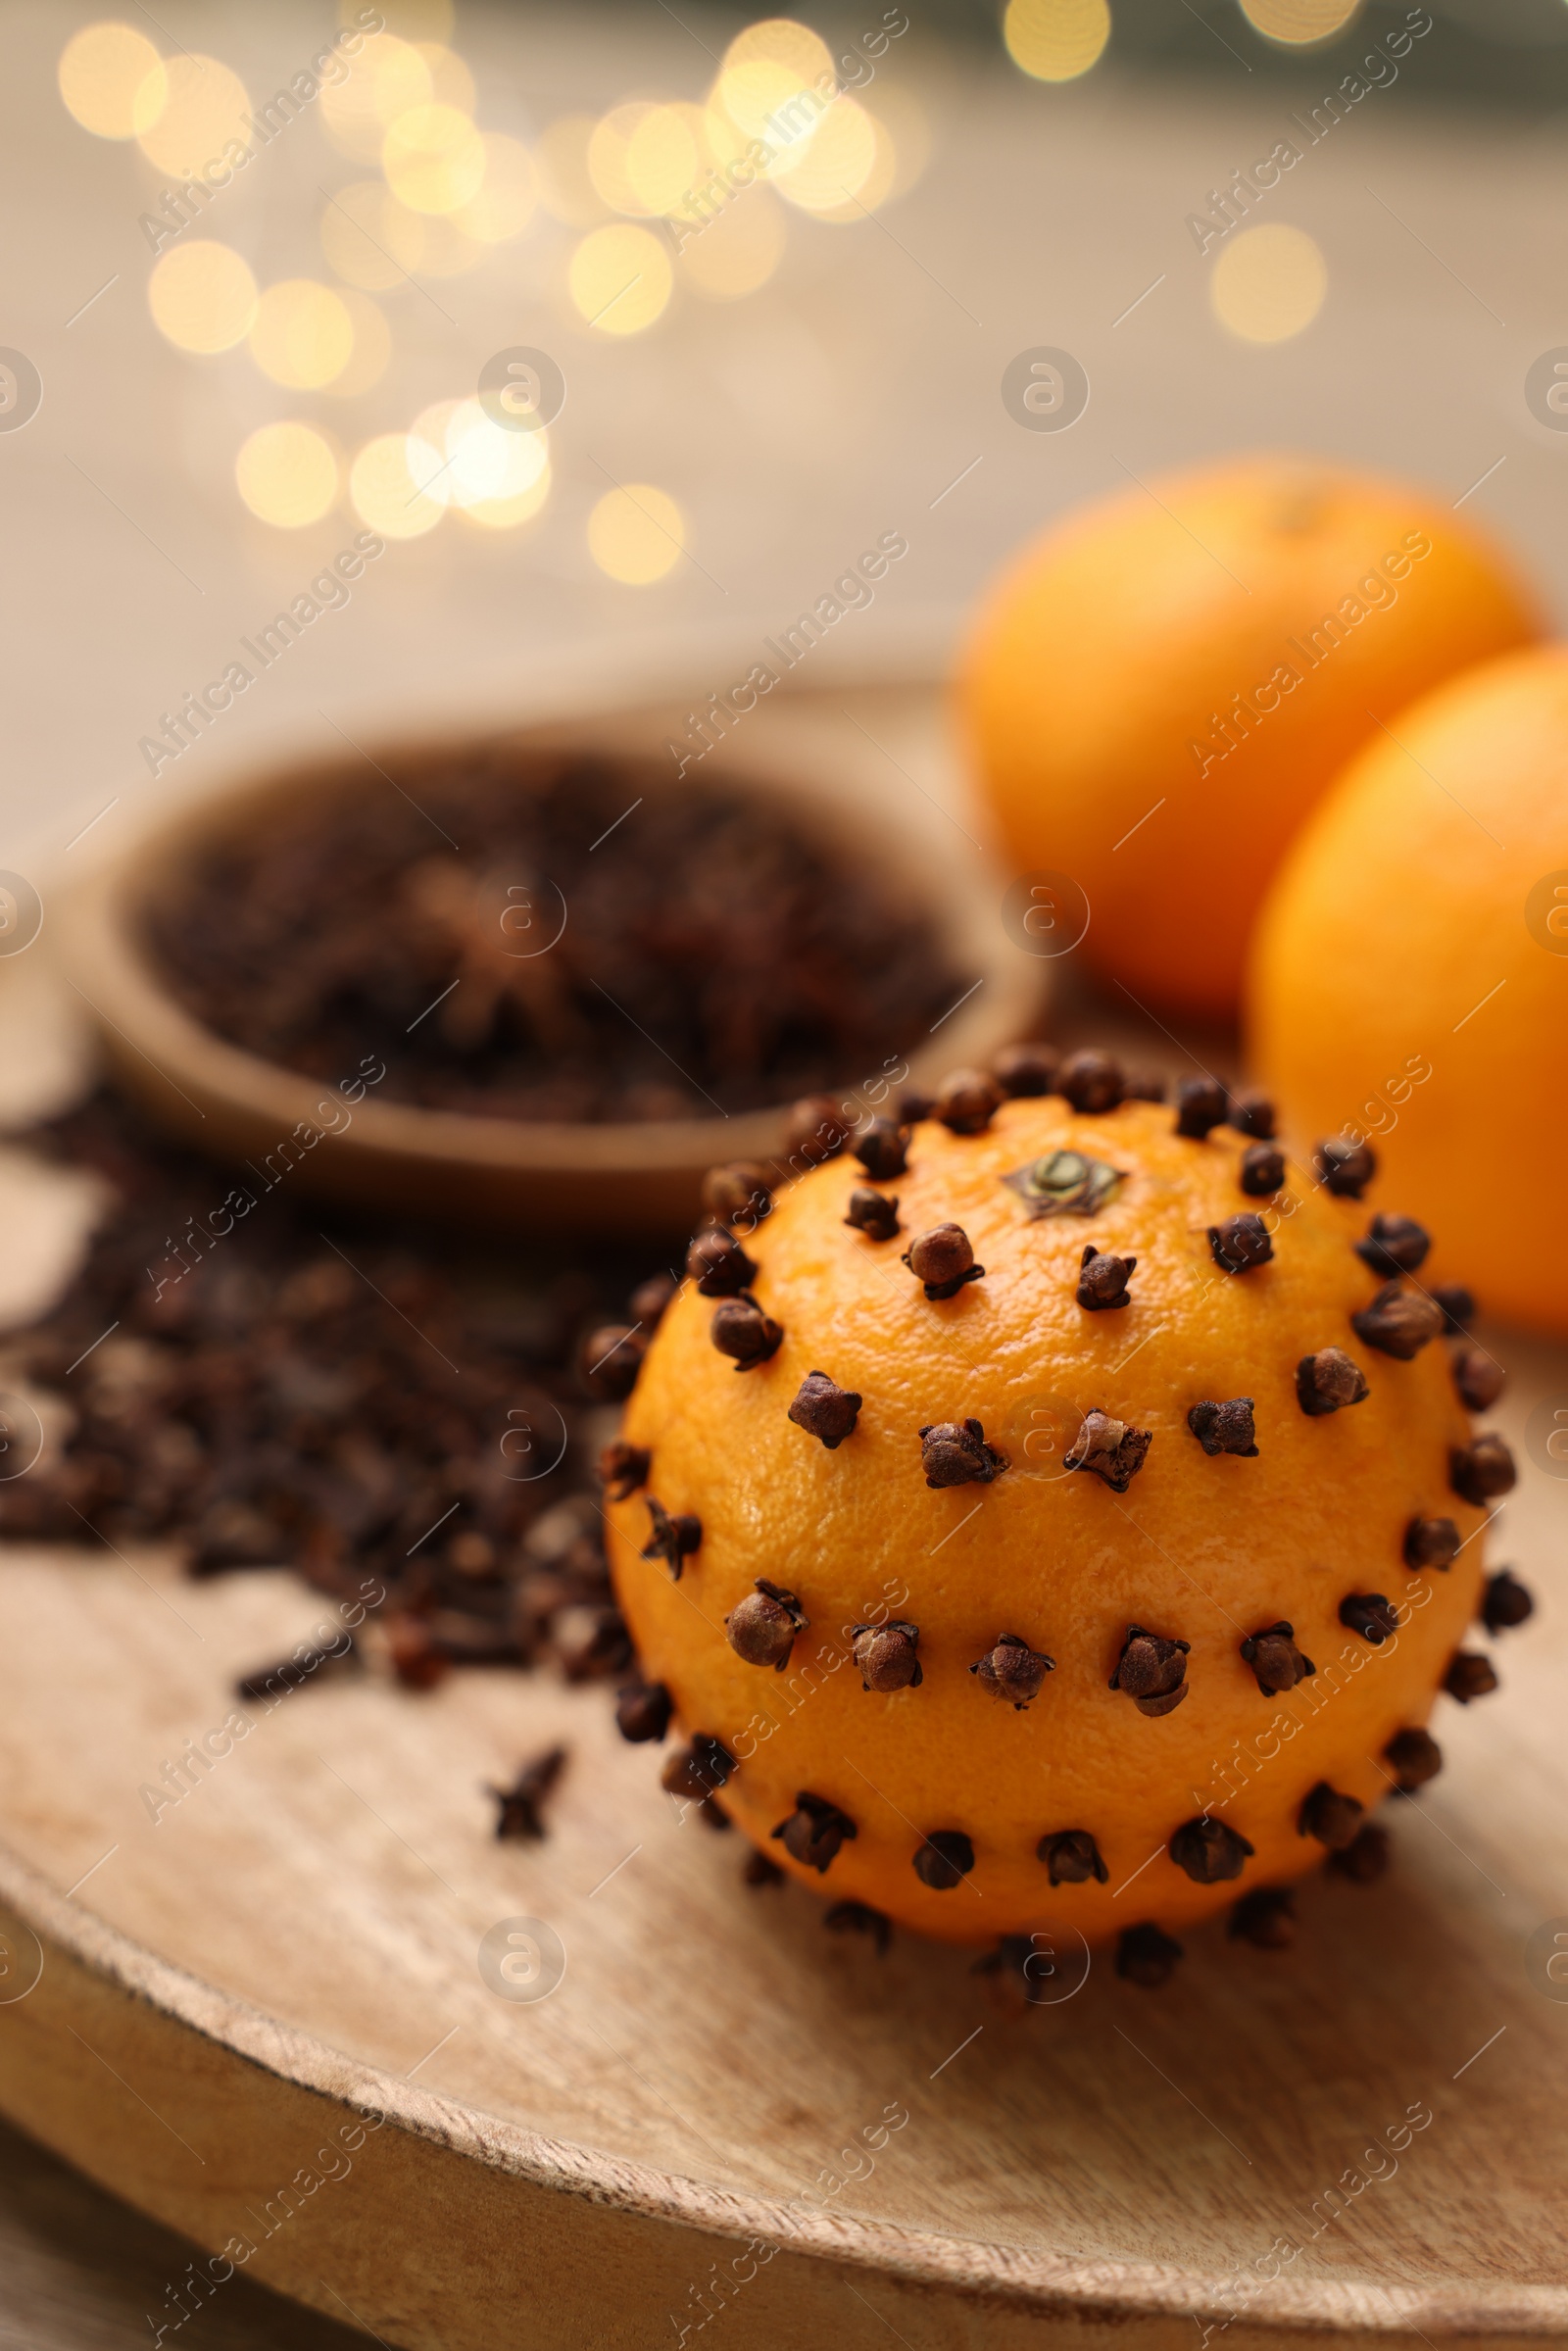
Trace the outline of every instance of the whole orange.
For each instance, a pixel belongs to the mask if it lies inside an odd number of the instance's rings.
[[[1440,1265],[1461,1265],[1488,1309],[1521,1325],[1568,1332],[1568,1243],[1552,1215],[1522,1211],[1520,1203],[1552,1198],[1568,1153],[1568,648],[1547,645],[1505,657],[1458,679],[1401,714],[1352,763],[1297,843],[1261,917],[1249,994],[1252,1052],[1296,1132],[1363,1131],[1373,1136],[1399,1205],[1429,1220],[1446,1249]]]
[[[791,1183],[754,1235],[699,1235],[690,1270],[728,1293],[715,1298],[688,1283],[662,1315],[628,1404],[609,1503],[611,1564],[649,1690],[627,1692],[640,1716],[655,1699],[684,1732],[664,1785],[719,1804],[785,1871],[820,1891],[958,1943],[1055,1929],[1093,1940],[1183,1924],[1260,1887],[1278,1887],[1349,1839],[1398,1776],[1478,1604],[1482,1512],[1464,1495],[1470,1435],[1431,1300],[1355,1253],[1371,1209],[1267,1153],[1225,1124],[1183,1134],[1171,1107],[1138,1100],[1091,1113],[1058,1097],[1005,1102],[981,1133],[916,1124],[906,1167],[872,1190],[860,1168],[837,1158]],[[865,1196],[902,1233],[872,1237]]]
[[[1348,758],[1403,706],[1457,671],[1539,635],[1535,606],[1504,558],[1423,489],[1291,455],[1255,455],[1152,481],[1082,508],[1027,545],[997,584],[976,622],[959,669],[959,712],[1008,857],[1017,873],[1066,874],[1088,897],[1084,957],[1145,1004],[1220,1017],[1238,1008],[1248,938],[1267,885],[1298,825]]]

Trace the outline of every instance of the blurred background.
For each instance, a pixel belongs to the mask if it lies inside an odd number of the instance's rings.
[[[1568,335],[1568,7],[1560,0],[1015,0],[1004,10],[954,0],[856,5],[766,24],[686,0],[552,9],[412,0],[265,8],[131,0],[120,21],[62,6],[6,6],[0,170],[10,232],[0,354],[0,501],[11,557],[0,584],[10,679],[0,865],[42,879],[113,848],[173,792],[205,788],[281,749],[327,756],[362,725],[441,724],[547,701],[565,675],[619,683],[778,631],[884,533],[909,549],[834,639],[846,666],[939,677],[973,596],[1010,547],[1071,503],[1214,452],[1290,445],[1416,477],[1509,540],[1560,608],[1568,570],[1552,501],[1568,443],[1526,378]],[[0,2342],[94,2344],[127,2340],[183,2250],[7,2135]],[[170,718],[366,532],[385,549],[209,729],[170,759]],[[334,2330],[241,2287],[192,2331],[210,2342],[331,2339]],[[1035,430],[1012,363],[1044,346],[1075,364],[1070,429]],[[1237,175],[1287,139],[1301,155],[1280,186],[1226,212]],[[768,159],[748,182],[722,178],[760,137]],[[798,101],[824,74],[838,94],[817,110]]]
[[[0,490],[14,561],[2,589],[15,682],[1,803],[14,863],[57,854],[115,798],[94,849],[160,791],[242,763],[261,739],[331,748],[330,717],[525,697],[572,645],[778,627],[882,530],[902,531],[911,552],[854,624],[863,655],[942,644],[1003,552],[1069,502],[1207,452],[1291,443],[1417,475],[1505,532],[1549,585],[1563,576],[1550,500],[1565,444],[1525,403],[1530,363],[1565,337],[1560,300],[1568,13],[1559,0],[1434,0],[1430,11],[1320,0],[1113,0],[844,10],[777,35],[694,5],[560,10],[381,0],[384,30],[311,70],[340,28],[328,9],[177,6],[110,25],[57,7],[9,8],[0,166],[14,230],[4,341],[24,363],[0,440]],[[154,779],[140,742],[365,527],[387,539],[388,556],[197,745]],[[1008,362],[1042,344],[1069,351],[1088,378],[1088,406],[1070,431],[1024,430],[1003,398]],[[560,411],[542,431],[505,430],[477,403],[486,363],[520,348],[545,355]],[[803,82],[831,71],[843,94],[784,132],[761,181],[713,199],[714,177]],[[1233,173],[1288,137],[1303,159],[1225,240],[1200,241]],[[1362,96],[1323,111],[1350,74]]]

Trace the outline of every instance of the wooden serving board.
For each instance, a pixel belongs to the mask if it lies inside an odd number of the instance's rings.
[[[1500,2341],[1567,2330],[1567,2019],[1527,1940],[1568,1906],[1561,1486],[1530,1458],[1525,1426],[1541,1401],[1568,1392],[1568,1353],[1495,1339],[1515,1377],[1506,1423],[1525,1466],[1502,1546],[1544,1597],[1536,1622],[1502,1643],[1503,1693],[1483,1706],[1439,1708],[1447,1770],[1420,1801],[1393,1807],[1397,1868],[1374,1889],[1310,1882],[1296,1950],[1270,1956],[1202,1930],[1168,1988],[1149,1994],[1063,1955],[1062,2000],[1014,2014],[959,1951],[827,1934],[809,1896],[743,1886],[741,1840],[677,1818],[649,1751],[619,1741],[603,1693],[505,1672],[465,1672],[423,1697],[348,1667],[246,1716],[250,1727],[175,1803],[148,1802],[168,1764],[234,1714],[233,1679],[313,1635],[322,1610],[290,1577],[256,1574],[192,1585],[159,1556],[13,1548],[0,1555],[1,2106],[50,2147],[214,2253],[218,2291],[229,2262],[399,2346],[662,2345],[720,2329],[733,2344],[1018,2345],[1113,2318],[1153,2344],[1202,2343],[1204,2327]],[[484,1787],[557,1739],[571,1750],[544,1844],[496,1843]],[[545,1999],[500,1997],[478,1957],[497,1925],[530,1919],[560,1937],[565,1973]],[[188,2274],[154,2317],[172,2322],[195,2297]],[[537,1928],[511,1968],[526,1989]]]

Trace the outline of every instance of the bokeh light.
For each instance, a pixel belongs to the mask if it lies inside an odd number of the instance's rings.
[[[453,277],[473,268],[484,258],[486,247],[464,232],[458,222],[458,215],[450,218],[424,216],[426,234],[421,271],[422,276]],[[465,214],[471,208],[465,206]]]
[[[535,144],[534,154],[539,179],[540,198],[549,214],[564,225],[582,229],[606,220],[607,209],[592,182],[587,164],[588,147],[598,125],[594,118],[575,114],[561,118],[547,126]]]
[[[153,127],[167,100],[168,78],[156,46],[139,30],[119,22],[101,22],[82,28],[68,41],[58,63],[58,81],[62,100],[78,124],[96,136],[119,140],[136,136]]]
[[[1328,273],[1321,250],[1307,232],[1284,223],[1266,223],[1243,231],[1223,247],[1214,263],[1210,279],[1211,306],[1219,322],[1243,340],[1261,343],[1281,342],[1302,331],[1318,314],[1327,291]]]
[[[765,136],[777,143],[778,134],[768,121],[782,105],[825,76],[836,85],[832,55],[821,37],[808,27],[790,19],[770,19],[752,24],[734,38],[724,53],[717,86],[721,103],[737,125],[753,138]]]
[[[787,245],[787,220],[777,200],[768,189],[755,188],[747,192],[744,202],[733,202],[698,232],[683,241],[677,265],[678,272],[701,295],[715,301],[737,300],[760,289],[775,271]]]
[[[572,303],[585,320],[608,334],[626,336],[642,331],[659,318],[668,302],[673,280],[668,245],[659,235],[630,223],[612,223],[588,232],[574,251],[568,269],[568,287]]]
[[[476,399],[469,397],[436,404],[416,418],[410,437],[412,445],[431,452],[429,469],[416,472],[427,495],[440,504],[462,512],[487,529],[513,527],[540,510],[548,496],[550,473],[548,432],[516,433],[493,422]]]
[[[413,210],[425,215],[450,215],[473,200],[482,186],[485,164],[484,141],[470,118],[458,109],[438,102],[412,108],[395,119],[389,126],[382,147],[382,169],[391,191]]]
[[[483,179],[478,195],[452,216],[453,224],[466,236],[486,245],[511,241],[524,232],[540,199],[538,177],[531,155],[520,142],[504,134],[483,133],[484,165]]]
[[[860,213],[853,202],[870,177],[878,156],[877,128],[868,113],[853,98],[842,95],[820,119],[797,167],[778,182],[780,194],[800,208],[815,214]],[[891,141],[887,141],[883,183],[891,184],[893,170]]]
[[[250,332],[250,349],[257,366],[275,382],[293,389],[314,389],[330,383],[347,367],[353,350],[354,332],[351,317],[341,297],[332,289],[309,279],[289,279],[270,286],[261,296]]]
[[[403,204],[378,180],[359,180],[337,191],[324,206],[319,224],[320,245],[330,267],[349,284],[370,292],[384,291],[403,284],[421,264],[427,240],[427,221]]]
[[[476,94],[473,74],[465,60],[455,51],[439,42],[420,40],[416,45],[429,74],[433,99],[471,116],[474,111]]]
[[[712,165],[705,134],[705,109],[682,103],[648,108],[628,140],[625,156],[626,178],[641,209],[651,215],[667,215],[681,208],[694,189],[709,177]]]
[[[685,523],[679,508],[667,494],[648,483],[615,488],[599,500],[588,520],[588,544],[593,560],[611,578],[629,585],[649,585],[663,577],[679,560],[685,545]]]
[[[280,528],[300,528],[320,519],[333,506],[338,488],[338,463],[332,447],[321,433],[307,423],[292,420],[270,423],[253,432],[242,445],[235,462],[235,477],[240,496],[251,513],[263,521]]]
[[[1108,41],[1112,23],[1106,0],[1009,0],[1004,21],[1004,39],[1009,55],[1022,72],[1033,78],[1057,83],[1075,78],[1089,71],[1099,60]]]
[[[1298,47],[1325,40],[1343,28],[1357,12],[1360,0],[1238,0],[1243,14],[1258,32],[1279,43]]]
[[[379,163],[387,127],[402,114],[431,103],[434,93],[429,68],[417,48],[387,31],[368,39],[352,62],[353,70],[343,81],[323,86],[318,103],[321,122],[333,145],[358,162]]]
[[[248,124],[250,102],[244,83],[226,67],[215,58],[182,54],[168,60],[164,68],[167,85],[164,103],[155,120],[136,135],[142,152],[156,169],[183,180],[201,173],[206,165],[222,163],[226,147],[235,142],[248,150],[252,142]],[[234,159],[229,156],[226,169],[233,170]]]
[[[321,388],[335,398],[354,398],[373,388],[385,372],[392,356],[392,336],[383,314],[365,294],[351,288],[337,295],[349,315],[353,338],[352,351],[346,366]]]
[[[148,301],[155,323],[175,348],[206,356],[230,349],[244,339],[256,315],[258,296],[254,276],[242,257],[225,245],[209,239],[172,246],[158,259],[149,277]]]
[[[350,500],[363,522],[388,539],[411,539],[423,535],[438,524],[445,508],[422,487],[438,473],[443,459],[427,442],[410,433],[394,432],[378,435],[360,450],[351,468],[349,487]]]
[[[646,215],[650,210],[631,184],[626,166],[627,154],[632,138],[646,117],[659,111],[648,102],[629,102],[612,108],[595,126],[587,144],[586,163],[590,182],[604,207],[628,215]]]

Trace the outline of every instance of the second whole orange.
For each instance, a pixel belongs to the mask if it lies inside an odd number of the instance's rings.
[[[1268,884],[1302,820],[1348,759],[1405,705],[1460,670],[1539,636],[1535,602],[1501,553],[1421,487],[1298,456],[1257,454],[1128,487],[1058,521],[1021,551],[985,603],[960,665],[960,716],[1013,873],[1065,875],[1089,900],[1082,953],[1099,973],[1161,1011],[1226,1018],[1237,1009],[1250,932]]]

